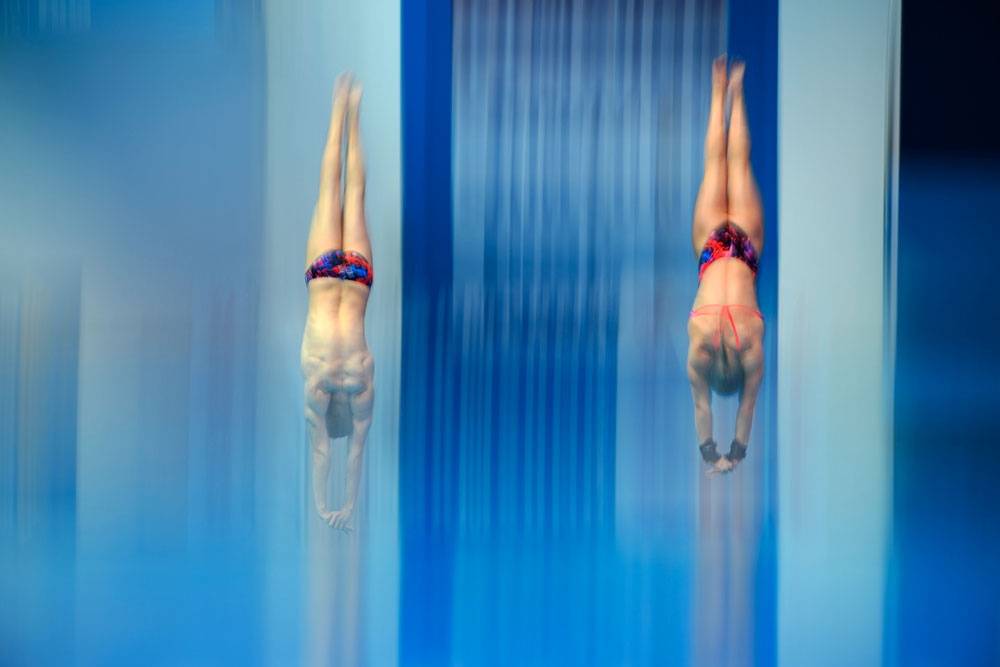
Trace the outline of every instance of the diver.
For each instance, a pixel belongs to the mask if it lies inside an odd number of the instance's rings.
[[[760,195],[750,164],[750,139],[743,92],[744,62],[734,61],[727,81],[727,60],[724,54],[713,62],[711,102],[705,142],[705,167],[694,210],[692,230],[693,249],[698,260],[699,284],[688,322],[689,345],[687,369],[694,402],[696,431],[703,460],[710,465],[709,475],[733,471],[745,457],[752,424],[754,409],[764,370],[763,347],[764,322],[758,306],[755,285],[759,254],[763,245],[763,213]],[[734,436],[727,454],[721,455],[713,438],[711,402],[713,392],[724,396],[740,394]],[[732,102],[727,142],[725,101],[727,90]]]
[[[305,383],[305,419],[312,447],[313,486],[316,509],[322,519],[335,529],[352,532],[350,524],[358,493],[364,448],[372,418],[374,393],[372,356],[366,342],[364,320],[373,276],[370,245],[364,213],[365,171],[359,128],[359,115],[362,87],[349,75],[341,74],[335,85],[329,131],[322,159],[318,199],[314,209],[307,244],[305,279],[309,296],[308,313],[301,351],[301,365]],[[330,440],[347,437],[347,465],[346,486],[342,508],[332,512],[327,507],[327,483],[330,467]],[[342,167],[342,136],[346,115],[348,130],[346,167]],[[341,175],[345,184],[341,193]]]

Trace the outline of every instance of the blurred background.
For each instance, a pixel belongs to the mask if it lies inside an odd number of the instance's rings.
[[[0,13],[0,664],[992,664],[1000,661],[1000,580],[990,567],[998,555],[995,436],[989,419],[1000,401],[988,230],[1000,203],[1000,134],[989,116],[998,101],[986,51],[1000,25],[994,4],[873,1],[741,0],[523,1],[7,0]],[[335,76],[345,69],[365,83],[362,126],[368,165],[367,212],[376,276],[365,324],[376,368],[376,404],[353,535],[334,533],[314,514],[298,357],[307,304],[301,265]],[[747,60],[747,105],[768,230],[758,281],[768,364],[747,460],[733,476],[703,478],[685,369],[687,313],[697,285],[689,225],[700,177],[712,58],[723,51]],[[716,398],[716,440],[730,440],[736,401]],[[333,446],[330,497],[342,496],[346,450]]]

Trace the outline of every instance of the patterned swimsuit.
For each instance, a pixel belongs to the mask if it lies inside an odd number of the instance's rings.
[[[359,282],[371,288],[373,280],[373,272],[371,264],[362,254],[352,251],[330,250],[317,258],[307,270],[305,276],[306,285],[313,279],[323,277],[329,277]]]
[[[736,258],[742,260],[751,270],[755,279],[758,266],[758,260],[756,250],[746,234],[732,223],[727,221],[713,232],[707,239],[699,259],[699,283],[709,266],[715,261],[722,258]]]

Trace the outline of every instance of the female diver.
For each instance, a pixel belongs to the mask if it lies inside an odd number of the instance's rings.
[[[363,453],[373,411],[373,360],[366,342],[364,320],[372,280],[371,251],[364,213],[365,174],[359,130],[359,113],[361,86],[342,74],[336,82],[328,136],[322,159],[320,189],[308,236],[305,279],[309,295],[309,308],[301,352],[301,364],[305,382],[305,418],[312,446],[314,498],[317,512],[330,526],[347,532],[357,498]],[[342,508],[336,511],[327,510],[327,480],[330,468],[330,440],[347,436],[348,450],[346,488]],[[348,118],[348,136],[343,198],[341,194],[341,147],[345,114]]]
[[[695,424],[702,457],[711,466],[708,475],[734,470],[745,456],[752,423],[754,408],[764,369],[762,341],[764,326],[756,298],[755,283],[759,254],[763,245],[763,216],[760,196],[749,161],[750,143],[742,85],[745,64],[734,60],[727,85],[727,63],[724,55],[713,62],[711,105],[705,143],[705,169],[695,206],[692,230],[693,249],[699,262],[699,285],[688,323],[690,344],[687,363],[695,410]],[[727,454],[720,455],[713,437],[711,402],[712,390],[721,395],[740,394],[734,438]],[[727,87],[731,100],[731,114],[728,141],[726,135],[725,102]]]

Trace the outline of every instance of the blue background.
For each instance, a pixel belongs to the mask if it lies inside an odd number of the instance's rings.
[[[764,387],[751,457],[729,487],[702,482],[678,350],[695,281],[686,228],[698,180],[710,57],[723,50],[748,61],[747,104],[768,229],[758,285],[765,320],[777,313],[777,0],[642,2],[619,6],[583,0],[558,7],[499,2],[492,17],[467,2],[402,1],[402,237],[402,267],[402,330],[399,447],[399,551],[398,620],[380,628],[366,599],[333,618],[367,625],[366,636],[397,635],[400,662],[641,664],[777,661],[775,387]],[[279,514],[265,499],[278,495],[310,512],[301,479],[270,489],[255,417],[260,410],[259,286],[250,270],[263,256],[267,117],[265,18],[260,3],[91,0],[86,13],[39,11],[83,3],[7,3],[0,15],[0,664],[258,663],[302,660],[307,576],[299,543],[274,545],[264,525]],[[1000,27],[995,3],[906,1],[903,16],[897,363],[895,383],[891,551],[887,578],[884,661],[889,664],[995,664],[1000,658],[997,407],[1000,403],[998,319],[992,269],[1000,195],[1000,129],[992,47]],[[303,543],[305,517],[281,534]],[[378,555],[370,557],[366,577],[381,577]],[[566,36],[583,36],[586,49],[574,54]],[[774,360],[776,326],[765,341]]]
[[[1000,553],[1000,523],[995,512],[1000,496],[994,473],[1000,463],[995,417],[1000,403],[1000,348],[992,341],[999,322],[995,284],[994,241],[1000,194],[1000,126],[994,121],[1000,95],[997,85],[984,85],[980,64],[994,62],[993,36],[1000,27],[1000,12],[995,3],[961,3],[946,10],[935,2],[907,1],[903,13],[903,37],[899,227],[899,301],[894,423],[893,553],[891,559],[887,647],[897,664],[996,664],[1000,657],[1000,579],[994,569]]]

